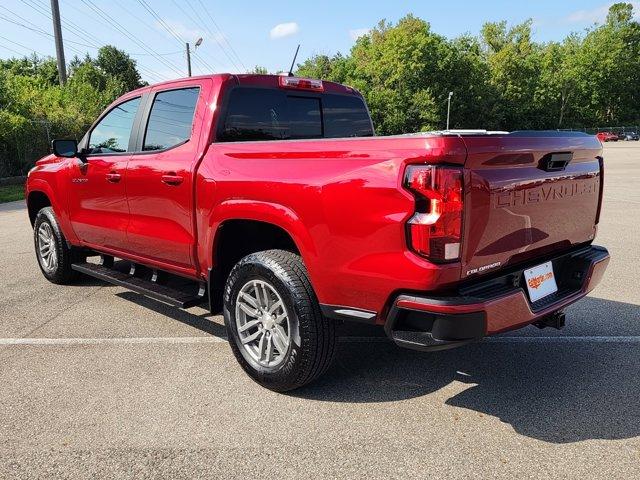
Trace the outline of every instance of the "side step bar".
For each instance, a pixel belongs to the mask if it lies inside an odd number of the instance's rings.
[[[103,281],[126,288],[137,293],[180,308],[188,308],[203,303],[207,297],[204,295],[205,289],[201,287],[198,295],[194,295],[148,280],[98,264],[88,263],[76,263],[71,266],[72,269]]]

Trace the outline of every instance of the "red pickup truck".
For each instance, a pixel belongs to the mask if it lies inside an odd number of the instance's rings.
[[[602,199],[603,162],[599,140],[581,133],[455,131],[376,137],[364,99],[355,89],[334,83],[295,77],[221,74],[177,80],[132,91],[109,106],[81,141],[54,140],[54,154],[39,160],[28,176],[26,194],[38,262],[45,277],[55,283],[69,283],[80,272],[182,308],[207,302],[214,313],[222,310],[232,350],[245,371],[260,384],[282,392],[312,382],[328,368],[336,347],[336,321],[357,321],[383,326],[391,339],[400,346],[425,350],[446,349],[529,324],[562,327],[565,307],[586,295],[600,281],[609,260],[608,250],[594,245]]]

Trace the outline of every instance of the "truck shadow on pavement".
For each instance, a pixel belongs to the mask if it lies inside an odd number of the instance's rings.
[[[400,349],[389,343],[342,343],[334,365],[319,381],[304,389],[293,392],[295,396],[322,401],[343,402],[392,402],[428,395],[442,389],[451,390],[453,395],[444,403],[452,407],[470,410],[495,417],[512,426],[518,434],[553,443],[567,443],[593,439],[610,440],[632,438],[640,435],[640,341],[610,342],[587,338],[573,342],[535,341],[524,340],[508,343],[487,341],[453,350],[431,353],[416,352]],[[640,336],[639,306],[594,298],[583,300],[581,311],[590,313],[589,324],[579,325],[581,318],[574,318],[576,325],[563,335],[573,336],[604,336],[603,331],[610,322],[613,334]],[[529,327],[517,335],[558,335]],[[429,410],[415,411],[415,422],[429,415]],[[624,326],[624,333],[618,333],[615,324],[619,320]],[[606,310],[607,318],[595,316]]]
[[[427,353],[401,349],[385,339],[380,329],[365,328],[356,324],[342,329],[341,336],[358,336],[358,342],[345,338],[340,343],[334,364],[326,374],[310,386],[294,391],[290,395],[316,401],[362,403],[393,402],[418,398],[444,390],[452,392],[445,405],[496,417],[522,435],[552,443],[569,443],[593,439],[616,440],[640,436],[640,403],[637,397],[640,387],[640,328],[638,305],[587,297],[572,308],[567,328],[561,332],[530,327],[507,335],[521,339],[514,342],[487,341],[447,351]],[[209,314],[198,315],[171,307],[131,292],[122,292],[118,296],[220,338],[227,338],[224,326],[213,321]],[[626,341],[616,342],[587,338],[558,342],[548,337],[605,337],[611,333],[627,337]],[[431,414],[427,407],[416,411],[414,421],[419,422]],[[535,336],[547,337],[540,341],[530,340]],[[362,342],[362,335],[373,337]]]
[[[226,339],[226,330],[224,325],[216,323],[210,320],[210,315],[208,312],[201,315],[195,315],[187,311],[176,308],[130,291],[117,293],[116,296],[168,317],[214,336]]]

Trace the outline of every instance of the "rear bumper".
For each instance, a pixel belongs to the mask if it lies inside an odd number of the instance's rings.
[[[457,346],[477,340],[485,336],[522,327],[544,319],[587,295],[601,281],[609,261],[608,251],[604,247],[590,246],[557,257],[536,262],[532,265],[527,265],[498,277],[462,287],[452,296],[431,297],[418,295],[401,295],[396,298],[385,323],[385,332],[399,346],[421,350],[440,350]],[[548,260],[552,261],[558,289],[556,293],[535,302],[530,302],[524,283],[523,273],[525,269]]]

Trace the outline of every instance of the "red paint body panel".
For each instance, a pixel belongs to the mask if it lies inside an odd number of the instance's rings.
[[[127,249],[127,237],[126,232],[129,220],[129,211],[125,187],[127,172],[127,163],[130,156],[98,156],[91,159],[89,163],[83,164],[76,159],[64,160],[67,164],[67,189],[68,209],[71,226],[76,236],[84,242],[118,250]]]
[[[433,285],[445,286],[459,280],[459,264],[435,265],[407,251],[404,224],[414,209],[414,198],[401,187],[400,181],[404,167],[408,162],[463,163],[465,157],[462,141],[456,137],[379,138],[369,139],[306,141],[278,141],[214,144],[209,148],[199,172],[199,197],[216,198],[211,207],[204,209],[197,223],[208,226],[198,230],[213,235],[206,240],[204,252],[212,252],[219,225],[226,220],[240,218],[267,221],[280,226],[290,233],[302,254],[320,302],[329,304],[357,306],[365,310],[381,311],[391,294],[398,289],[424,290]]]
[[[597,157],[601,154],[601,144],[593,137],[581,137],[567,138],[487,136],[463,138],[469,154],[465,163],[466,174],[465,223],[462,259],[462,276],[491,273],[497,268],[528,260],[552,251],[567,249],[575,245],[592,241],[596,233],[596,220],[600,190],[600,165]],[[573,158],[564,171],[545,171],[538,166],[547,153],[573,151]]]
[[[550,249],[562,249],[593,240],[601,177],[597,158],[602,145],[594,138],[532,138],[497,135],[474,136],[438,135],[220,143],[214,141],[226,89],[239,84],[278,88],[278,77],[226,74],[180,80],[138,90],[116,101],[169,89],[198,85],[201,89],[190,141],[164,152],[138,153],[90,160],[84,168],[77,159],[43,158],[29,176],[26,192],[40,191],[49,195],[66,237],[73,245],[82,245],[193,278],[206,280],[209,270],[216,267],[213,255],[221,225],[230,220],[246,219],[272,223],[288,232],[301,253],[318,298],[322,304],[347,306],[377,313],[376,321],[383,324],[386,312],[400,292],[433,292],[446,290],[485,265],[500,262],[497,268],[535,258]],[[411,252],[407,246],[406,222],[415,211],[416,199],[401,185],[406,165],[419,163],[464,165],[463,247],[461,260],[437,265]],[[569,150],[575,154],[566,172],[545,172],[536,165],[546,153]],[[584,193],[539,200],[550,189],[587,189]],[[359,95],[354,89],[324,81],[325,92]],[[527,321],[526,311],[513,304],[514,322]],[[179,185],[169,185],[162,179],[167,175],[183,179]],[[105,176],[113,172],[121,174],[120,182],[108,182]],[[506,323],[496,319],[494,331],[507,327]],[[86,175],[87,183],[73,181]],[[517,203],[524,194],[524,204]]]
[[[199,99],[194,115],[194,121],[190,139],[185,143],[165,151],[157,152],[152,151],[134,155],[129,159],[127,170],[127,199],[130,213],[127,233],[128,251],[151,260],[193,270],[196,263],[194,248],[196,241],[196,232],[193,221],[194,214],[193,197],[195,172],[201,156],[202,145],[207,143],[209,132],[206,121],[210,116],[211,79],[199,79],[188,83],[189,87],[200,87]],[[152,98],[155,93],[165,88],[157,86],[150,90]]]

